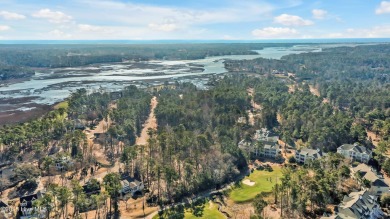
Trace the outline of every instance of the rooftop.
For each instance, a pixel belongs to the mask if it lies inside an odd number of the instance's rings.
[[[352,170],[354,173],[359,172],[363,178],[364,178],[370,181],[371,182],[375,182],[377,180],[382,178],[382,176],[377,173],[374,169],[366,164],[360,164],[357,166],[352,168]]]
[[[315,158],[319,158],[325,155],[320,151],[322,150],[317,149],[303,148],[301,149],[296,151],[297,154],[300,154],[313,157]]]
[[[350,150],[360,153],[370,154],[371,152],[370,150],[363,146],[362,147],[359,143],[355,143],[353,144],[344,144],[339,147],[341,149],[347,151],[352,151]]]
[[[379,205],[376,201],[376,197],[369,192],[362,190],[364,191],[354,192],[350,193],[349,195],[344,197],[343,202],[339,205],[339,209],[338,214],[341,218],[370,218],[370,212]]]

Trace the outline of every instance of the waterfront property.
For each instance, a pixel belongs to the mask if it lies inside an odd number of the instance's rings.
[[[344,144],[340,146],[337,150],[337,153],[339,153],[343,155],[343,156],[352,160],[364,163],[368,163],[368,162],[372,157],[372,151],[363,146],[358,143],[353,143],[355,144]]]

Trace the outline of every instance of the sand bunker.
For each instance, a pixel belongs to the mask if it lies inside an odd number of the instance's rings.
[[[255,184],[255,182],[250,181],[252,180],[246,179],[242,181],[245,185],[252,186],[256,185]]]

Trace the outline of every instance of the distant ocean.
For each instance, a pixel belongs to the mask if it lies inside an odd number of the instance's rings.
[[[352,38],[348,39],[344,38],[342,39],[279,39],[257,40],[0,40],[0,45],[3,44],[192,44],[215,43],[294,43],[301,44],[318,43],[322,44],[335,43],[390,43],[390,38]]]

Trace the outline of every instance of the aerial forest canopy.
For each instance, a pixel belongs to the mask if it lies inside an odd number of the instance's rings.
[[[285,164],[279,183],[272,189],[276,202],[302,213],[326,208],[330,204],[338,204],[348,192],[343,189],[343,183],[350,178],[349,165],[342,155],[334,153],[340,145],[358,142],[370,149],[374,145],[366,136],[371,132],[380,139],[374,150],[374,157],[386,172],[390,173],[390,160],[385,156],[389,149],[390,123],[390,94],[388,57],[383,55],[389,47],[385,45],[325,49],[323,52],[285,56],[280,60],[259,59],[251,60],[225,60],[225,65],[232,72],[222,75],[208,75],[207,89],[202,89],[191,83],[178,81],[140,89],[135,86],[129,86],[118,92],[107,92],[102,88],[97,92],[91,92],[85,89],[77,89],[66,101],[66,106],[55,110],[40,118],[21,124],[4,126],[0,130],[1,157],[12,162],[33,155],[39,162],[39,168],[25,169],[23,165],[17,168],[15,182],[30,180],[40,174],[49,174],[50,159],[48,155],[65,153],[85,170],[99,163],[89,143],[96,140],[108,162],[114,165],[120,161],[121,165],[119,173],[140,179],[149,191],[148,199],[160,204],[173,203],[207,190],[219,188],[230,182],[237,182],[258,156],[237,147],[242,140],[252,141],[257,130],[265,128],[277,134],[289,149],[314,148],[327,152],[327,156],[300,167],[294,164]],[[148,130],[146,143],[142,144],[137,141],[145,129],[143,125],[154,114],[158,128]],[[103,181],[106,186],[111,182],[117,182],[112,188],[118,185],[121,175],[111,172]],[[335,64],[327,65],[320,60],[328,58]],[[117,190],[113,189],[110,198],[117,200]],[[151,100],[159,101],[152,113]],[[99,132],[89,133],[103,123]]]
[[[390,114],[390,59],[388,55],[390,44],[382,45],[369,45],[350,47],[327,48],[321,52],[315,53],[297,54],[285,56],[280,60],[265,59],[243,60],[227,60],[225,66],[231,72],[249,72],[271,77],[275,76],[281,78],[289,88],[289,94],[284,93],[274,96],[270,99],[263,90],[254,98],[261,103],[270,103],[275,102],[271,106],[280,113],[281,130],[286,141],[292,143],[292,139],[300,139],[312,146],[328,149],[333,149],[342,142],[353,140],[363,142],[366,137],[366,130],[370,130],[385,137],[384,142],[389,134]]]

